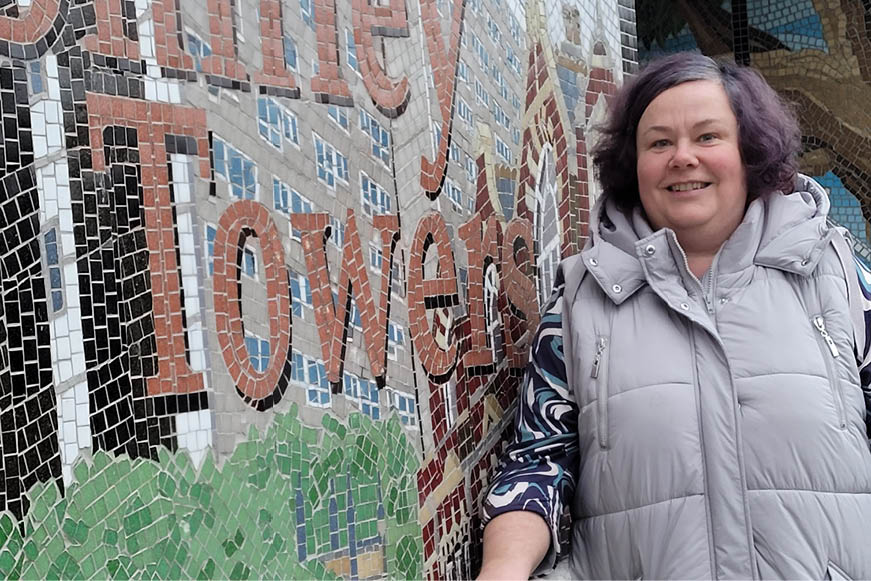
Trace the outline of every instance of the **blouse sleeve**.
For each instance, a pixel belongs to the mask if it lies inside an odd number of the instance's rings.
[[[578,410],[572,390],[567,385],[562,336],[563,296],[564,283],[559,269],[554,291],[545,309],[531,349],[530,360],[525,373],[516,412],[513,438],[506,450],[483,505],[483,520],[485,524],[499,514],[518,510],[535,512],[544,518],[550,528],[551,541],[550,550],[537,571],[543,571],[553,566],[560,549],[559,525],[566,501],[571,499],[574,492],[579,459],[577,428]]]
[[[855,260],[861,291],[865,324],[865,340],[860,352],[862,356],[862,360],[859,366],[860,381],[863,392],[866,408],[866,430],[869,440],[871,440],[871,272],[860,259]]]

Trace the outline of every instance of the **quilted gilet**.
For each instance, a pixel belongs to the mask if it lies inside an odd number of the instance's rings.
[[[751,202],[741,224],[720,251],[701,282],[688,272],[685,256],[672,230],[652,231],[639,211],[627,216],[605,200],[595,212],[588,247],[562,265],[568,282],[574,271],[586,271],[571,296],[565,295],[564,334],[568,375],[579,407],[580,463],[573,505],[572,571],[583,579],[775,579],[871,579],[871,454],[865,428],[865,405],[859,382],[845,278],[846,272],[830,239],[837,234],[827,226],[828,196],[815,182],[800,175],[795,194],[774,194]]]

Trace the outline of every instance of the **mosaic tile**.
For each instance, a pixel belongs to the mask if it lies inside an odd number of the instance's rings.
[[[5,8],[0,24],[0,296],[0,573],[7,578],[470,578],[480,562],[480,499],[503,443],[530,340],[557,261],[582,247],[596,188],[588,172],[586,138],[617,84],[637,67],[636,20],[633,0],[420,0],[415,3],[318,0],[216,0],[203,4],[164,0],[32,0]],[[786,44],[821,47],[813,12],[759,24],[750,6],[751,22]],[[844,188],[857,195],[851,180],[834,169]]]

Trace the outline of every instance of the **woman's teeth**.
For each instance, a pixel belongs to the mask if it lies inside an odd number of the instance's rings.
[[[708,183],[700,182],[690,182],[692,183],[676,184],[668,187],[667,189],[674,192],[682,192],[700,189],[707,187]]]

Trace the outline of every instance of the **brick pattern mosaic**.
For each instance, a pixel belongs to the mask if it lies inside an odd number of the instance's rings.
[[[723,8],[718,2],[676,3],[668,18],[652,18],[667,4],[658,0],[637,0],[638,36],[641,46],[641,61],[661,53],[679,50],[699,50],[707,55],[732,57],[759,70],[774,88],[795,105],[801,125],[804,148],[801,169],[831,189],[833,206],[831,217],[854,233],[862,256],[868,256],[869,231],[867,227],[871,214],[871,114],[862,106],[871,96],[871,4],[862,1],[822,2],[783,0],[744,0]]]
[[[587,162],[587,142],[617,84],[637,67],[633,0],[431,0],[382,2],[319,0],[22,0],[0,14],[0,265],[0,574],[8,578],[470,578],[480,562],[480,500],[504,443],[530,342],[559,259],[580,250],[596,188]]]

